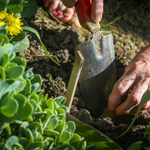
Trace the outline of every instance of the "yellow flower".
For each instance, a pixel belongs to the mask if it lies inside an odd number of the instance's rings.
[[[1,11],[0,14],[0,19],[2,20],[6,18],[6,16],[10,15],[4,11]]]
[[[11,15],[3,11],[1,12],[0,13],[0,20],[1,18],[0,26],[1,26],[6,23],[7,23],[6,29],[10,34],[11,35],[17,35],[22,31],[22,27],[20,27],[24,24],[20,21],[20,17],[17,18],[13,17],[14,13],[11,14]]]

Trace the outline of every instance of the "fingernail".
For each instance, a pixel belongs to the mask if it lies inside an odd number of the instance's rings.
[[[60,13],[58,13],[57,16],[60,17],[63,15]]]
[[[68,18],[68,16],[66,15],[62,18]]]
[[[54,13],[57,11],[54,9],[51,11]]]

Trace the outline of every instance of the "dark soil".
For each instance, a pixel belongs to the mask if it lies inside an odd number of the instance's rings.
[[[30,47],[26,50],[17,54],[20,56],[26,58],[27,62],[27,69],[32,67],[35,74],[40,74],[43,80],[42,89],[46,90],[44,94],[48,93],[49,97],[65,96],[69,80],[74,63],[75,59],[75,55],[74,50],[75,46],[90,39],[92,34],[84,29],[78,29],[73,26],[70,26],[64,23],[61,23],[55,20],[50,16],[45,15],[44,11],[39,8],[36,15],[28,19],[27,20],[28,24],[39,31],[42,40],[47,48],[51,57],[55,59],[61,66],[59,66],[52,62],[46,54],[38,40],[35,35],[31,34],[28,35],[30,42]],[[131,60],[137,53],[139,50],[147,45],[149,41],[150,13],[148,9],[150,5],[149,1],[142,1],[141,3],[137,3],[136,0],[131,0],[130,2],[126,2],[117,0],[110,1],[106,0],[105,3],[103,19],[101,23],[101,30],[103,34],[112,33],[114,38],[114,45],[116,61],[117,73],[117,79],[119,79],[123,73],[125,66],[127,66]],[[149,111],[148,111],[143,114],[139,115],[136,121],[131,129],[124,137],[117,139],[118,136],[125,131],[133,119],[133,116],[117,116],[115,112],[111,112],[107,109],[101,117],[97,118],[93,117],[88,110],[87,110],[80,94],[80,90],[79,86],[77,86],[71,110],[71,114],[83,121],[91,125],[105,134],[109,137],[124,149],[129,148],[132,143],[143,140],[143,134],[145,130],[148,126],[150,122]],[[39,7],[43,6],[39,3],[38,3]]]

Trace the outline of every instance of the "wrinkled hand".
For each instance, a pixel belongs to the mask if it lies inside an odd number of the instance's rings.
[[[91,15],[91,20],[96,23],[99,23],[101,21],[103,12],[103,0],[92,0],[92,4]],[[70,8],[71,7],[75,5],[75,3],[79,0],[63,0],[64,5],[65,5]]]
[[[111,94],[108,101],[108,106],[111,111],[116,111],[116,114],[120,115],[125,114],[135,115],[139,104],[142,97],[145,92],[150,89],[150,44],[143,49],[135,56],[131,62],[125,69],[125,71],[123,75],[119,80],[114,86]],[[133,89],[125,101],[121,104],[121,99],[132,87]],[[140,113],[143,113],[145,110],[150,108],[150,101],[148,101],[143,107]]]

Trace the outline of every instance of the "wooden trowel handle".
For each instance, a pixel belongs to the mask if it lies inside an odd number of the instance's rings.
[[[80,23],[82,27],[87,29],[88,30],[92,32],[96,29],[100,29],[100,25],[92,22],[91,19],[91,12],[92,4],[92,0],[78,0],[76,4],[76,9]]]

